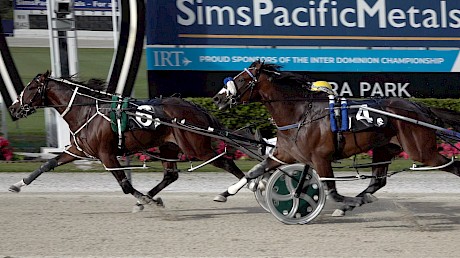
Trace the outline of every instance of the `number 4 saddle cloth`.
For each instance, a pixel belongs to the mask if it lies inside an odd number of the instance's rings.
[[[365,108],[367,107],[384,111],[381,104],[381,99],[371,99],[369,100],[357,100],[347,101],[346,107],[342,106],[341,105],[341,109],[346,108],[348,109],[347,115],[347,123],[348,127],[346,131],[357,132],[373,128],[381,128],[386,127],[388,122],[388,118],[386,115],[374,112]],[[351,106],[363,106],[358,108],[348,108]],[[342,128],[342,131],[345,131],[344,128]]]

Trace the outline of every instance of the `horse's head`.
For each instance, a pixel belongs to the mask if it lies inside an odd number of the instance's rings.
[[[35,112],[36,108],[44,106],[44,96],[46,88],[47,80],[51,72],[48,71],[43,74],[38,75],[28,84],[20,94],[18,98],[9,108],[9,110],[13,117],[20,118],[26,117],[31,114]]]
[[[224,81],[224,86],[213,98],[214,103],[222,110],[227,108],[232,105],[236,105],[240,103],[243,103],[260,100],[260,96],[257,88],[261,82],[263,78],[260,78],[264,63],[260,61],[256,61],[233,78],[226,78]]]

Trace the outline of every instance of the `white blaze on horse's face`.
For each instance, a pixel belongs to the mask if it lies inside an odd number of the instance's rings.
[[[27,88],[28,86],[29,88],[30,82],[21,92],[16,100],[11,104],[9,108],[10,112],[14,117],[19,118],[24,114],[21,114],[24,108],[24,93]]]
[[[34,108],[27,103],[25,99],[25,93],[29,88],[31,83],[30,81],[27,85],[19,95],[17,99],[10,105],[9,110],[11,114],[17,118],[27,117],[30,114],[34,112]],[[31,97],[30,102],[33,101]]]
[[[20,94],[20,95],[17,101],[16,102],[20,101],[19,102],[21,107],[22,106],[24,105],[24,99],[23,101],[24,97],[24,94],[25,90],[29,87],[30,83],[29,83]]]
[[[25,90],[29,87],[30,83],[31,82],[29,82],[20,94],[17,99],[13,102],[11,106],[15,105],[15,104],[19,103],[20,107],[22,107],[24,103],[24,94]]]
[[[18,104],[18,103],[21,104],[20,102],[22,102],[20,100],[22,95],[22,91],[20,95],[18,98],[19,99],[17,99],[13,102],[11,106]]]

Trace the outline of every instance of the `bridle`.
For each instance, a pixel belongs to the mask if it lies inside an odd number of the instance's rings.
[[[45,106],[45,96],[46,88],[48,83],[48,79],[43,80],[45,81],[40,81],[40,75],[38,75],[29,83],[21,93],[18,99],[19,101],[19,114],[23,115],[22,116],[22,117],[26,117],[31,114],[32,114],[36,111],[37,105],[35,106],[32,106],[32,103],[38,99],[36,98],[41,98],[41,104],[38,105],[39,106]],[[27,103],[24,99],[24,94],[26,90],[29,90],[30,84],[34,81],[37,85],[38,83],[37,90]]]
[[[260,76],[259,69],[255,67],[249,67],[251,68],[246,68],[236,76],[232,78],[226,78],[224,82],[224,88],[218,93],[222,94],[226,94],[227,98],[227,103],[230,103],[230,105],[235,105],[239,103],[239,99],[247,92],[250,91],[248,100],[245,102],[250,102],[253,94],[254,88],[259,81],[258,78]],[[242,89],[238,90],[234,82],[236,79],[246,73],[251,77],[251,81],[248,82]],[[256,70],[255,76],[250,70]]]

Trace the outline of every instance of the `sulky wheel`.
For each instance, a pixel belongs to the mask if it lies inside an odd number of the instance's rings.
[[[279,168],[275,171],[269,179],[266,188],[265,195],[267,204],[271,213],[280,221],[286,224],[306,224],[318,216],[324,206],[326,199],[326,195],[323,184],[315,171],[311,167],[309,168],[299,197],[295,196],[296,189],[299,183],[300,178],[305,165],[298,163],[296,164],[286,165]]]
[[[268,172],[264,174],[255,179],[256,189],[254,192],[255,197],[260,206],[267,211],[270,212],[266,200],[265,192],[267,183],[269,178],[272,174],[272,172]]]

